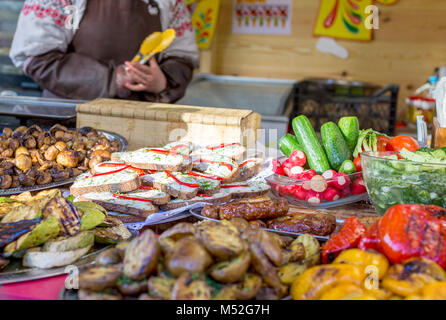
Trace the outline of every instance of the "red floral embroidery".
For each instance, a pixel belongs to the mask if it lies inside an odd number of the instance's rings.
[[[56,25],[63,27],[67,18],[67,17],[63,15],[63,11],[64,7],[72,5],[71,0],[67,0],[39,1],[39,3],[35,3],[36,0],[27,0],[22,9],[22,13],[26,16],[33,12],[34,12],[35,17],[40,18],[38,19],[43,19],[47,17],[51,18]]]

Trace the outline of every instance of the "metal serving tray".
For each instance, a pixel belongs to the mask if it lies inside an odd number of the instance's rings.
[[[214,219],[203,216],[201,213],[202,208],[195,208],[197,209],[193,209],[189,210],[190,214],[195,217],[201,220],[208,220],[217,222],[221,222],[218,220]],[[286,236],[297,237],[304,234],[305,233],[298,233],[283,231],[265,228],[263,228],[264,230],[276,233],[280,235]],[[328,236],[324,236],[312,235],[312,236],[321,241],[326,241],[330,238]]]
[[[60,121],[74,119],[76,116],[76,105],[86,101],[80,100],[50,99],[37,97],[9,96],[0,97],[0,115],[17,117],[22,118],[35,118],[56,120]]]
[[[15,259],[12,263],[5,268],[4,271],[0,272],[0,285],[8,284],[13,283],[23,282],[52,277],[68,273],[65,266],[57,268],[47,269],[28,268],[24,268],[21,264],[21,259]],[[71,264],[73,266],[79,267],[87,265],[93,263],[97,255],[111,247],[110,245],[104,247],[98,248],[94,251],[89,253],[79,260]]]
[[[11,195],[18,194],[29,191],[37,191],[59,187],[73,183],[75,181],[75,177],[66,180],[57,182],[53,182],[49,184],[33,186],[34,187],[26,187],[12,188],[4,190],[0,190],[0,196],[6,196]],[[106,137],[108,139],[112,141],[118,140],[120,146],[119,151],[122,152],[127,151],[128,147],[128,143],[125,138],[118,134],[105,131],[98,130],[98,132],[103,133]]]

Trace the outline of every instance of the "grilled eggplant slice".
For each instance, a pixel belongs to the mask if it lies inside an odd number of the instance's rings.
[[[74,250],[84,248],[88,246],[92,246],[94,243],[94,233],[86,231],[71,237],[61,237],[47,241],[43,246],[42,251],[51,252],[62,252]]]
[[[60,222],[61,226],[61,234],[66,235],[73,236],[80,232],[81,225],[81,221],[79,212],[74,205],[63,197],[57,197],[49,201],[42,211],[43,217],[54,217]]]
[[[124,274],[129,278],[133,280],[140,280],[145,278],[150,275],[157,265],[160,252],[160,248],[156,236],[153,231],[149,229],[143,232],[139,237],[132,240],[132,241],[126,250],[124,261]]]
[[[224,260],[240,254],[246,249],[246,246],[240,237],[238,233],[228,226],[212,221],[205,221],[198,225],[198,232],[199,238],[204,247],[212,254],[218,258]]]
[[[9,256],[15,252],[23,250],[29,248],[38,246],[53,238],[57,237],[60,231],[60,223],[56,219],[52,217],[48,217],[41,222],[31,231],[21,236],[15,241],[8,244],[4,249],[4,255]]]
[[[171,294],[173,287],[175,284],[175,279],[173,278],[169,278],[153,276],[149,278],[148,285],[148,290],[150,295],[155,297],[159,299],[168,300],[171,298]]]
[[[201,279],[194,280],[194,278],[191,274],[187,273],[183,273],[177,280],[172,290],[171,299],[174,300],[210,300],[212,293],[212,288],[208,285],[206,281]]]
[[[88,252],[92,246],[90,245],[84,248],[69,251],[61,252],[49,252],[35,251],[33,250],[26,253],[23,259],[23,266],[28,267],[35,268],[46,269],[68,265],[78,260]]]
[[[116,219],[113,226],[106,228],[97,228],[94,230],[95,236],[95,241],[99,243],[108,244],[115,244],[121,241],[125,240],[130,239],[132,235],[122,222]]]
[[[109,292],[96,292],[88,290],[83,289],[79,289],[78,294],[79,300],[121,300],[122,296],[117,292],[112,290]]]
[[[96,292],[100,292],[105,290],[105,289],[114,287],[122,274],[121,267],[119,264],[114,266],[99,266],[91,267],[87,269],[82,271],[79,276],[79,288],[82,289]]]
[[[210,276],[216,280],[223,283],[232,283],[238,281],[248,269],[252,260],[248,251],[244,251],[244,252],[235,258],[231,260],[220,262],[210,268],[209,272]]]
[[[6,215],[14,209],[21,206],[23,206],[25,205],[21,202],[17,200],[12,199],[7,197],[0,197],[0,217],[4,217]]]
[[[16,207],[5,216],[3,218],[1,222],[6,223],[17,222],[23,220],[29,220],[37,218],[41,216],[41,211],[47,204],[51,200],[56,197],[60,197],[60,192],[57,188],[43,192],[41,192],[37,195],[31,198],[25,205]]]
[[[30,231],[36,225],[42,220],[38,218],[31,220],[23,220],[18,222],[10,223],[0,223],[0,247],[2,247],[9,243],[13,241],[22,235]]]
[[[100,253],[95,259],[95,263],[98,265],[113,265],[122,262],[122,259],[120,255],[118,250],[115,248],[110,248]]]
[[[187,237],[176,242],[174,247],[171,252],[166,255],[166,265],[168,272],[177,277],[186,272],[201,274],[205,272],[206,268],[212,263],[212,259],[208,252],[204,248],[195,238]]]

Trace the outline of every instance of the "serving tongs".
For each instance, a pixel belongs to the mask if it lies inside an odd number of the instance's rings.
[[[139,51],[132,60],[132,62],[139,62],[142,64],[146,64],[152,57],[168,48],[174,40],[176,36],[176,31],[173,29],[168,29],[163,32],[155,32],[151,34],[147,37],[145,39],[142,43],[140,47]],[[128,70],[128,68],[125,69]]]

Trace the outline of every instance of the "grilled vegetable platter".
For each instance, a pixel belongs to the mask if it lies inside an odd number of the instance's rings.
[[[291,286],[290,293],[292,298],[298,300],[446,300],[446,223],[446,210],[435,205],[397,204],[388,209],[385,214],[370,227],[366,227],[355,217],[348,218],[336,234],[322,245],[321,265],[311,267],[298,276]]]
[[[75,297],[82,300],[98,299],[105,300],[131,299],[152,300],[168,299],[193,300],[221,300],[282,299],[288,295],[290,285],[302,272],[319,263],[320,247],[318,240],[309,235],[303,235],[296,238],[284,237],[253,227],[243,219],[234,218],[229,220],[216,221],[203,221],[196,223],[179,223],[164,232],[158,237],[150,230],[144,231],[139,237],[127,242],[123,242],[101,254],[97,257],[95,265],[82,268],[79,275],[79,290],[75,292]],[[73,297],[73,291],[69,296]]]
[[[120,220],[108,215],[106,210],[100,206],[91,202],[77,202],[73,204],[70,199],[64,198],[59,189],[49,189],[33,195],[28,192],[16,196],[6,197],[0,197],[0,230],[1,262],[0,283],[9,282],[12,278],[15,282],[24,281],[13,275],[21,272],[26,278],[26,269],[42,269],[46,270],[73,264],[92,253],[101,249],[108,245],[129,239],[132,235]],[[54,273],[37,272],[41,278]]]
[[[98,163],[109,160],[113,152],[123,151],[127,150],[127,143],[124,138],[116,134],[96,130],[90,127],[86,127],[75,130],[69,129],[57,123],[47,131],[36,125],[28,127],[22,126],[15,129],[4,128],[0,136],[0,195],[18,194],[25,191],[34,191],[52,188],[72,183],[75,177],[89,170]]]

